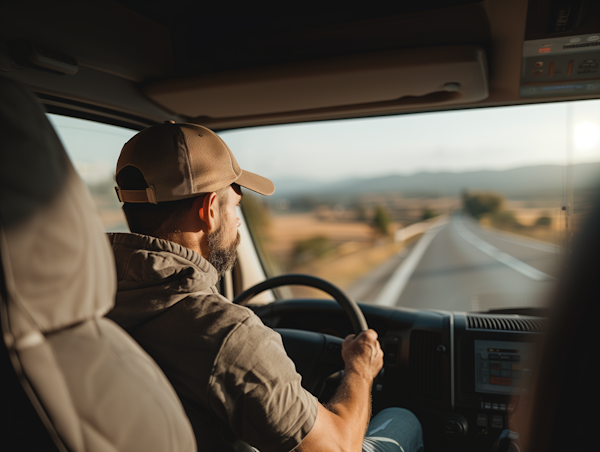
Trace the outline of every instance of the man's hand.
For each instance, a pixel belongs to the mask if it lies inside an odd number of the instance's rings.
[[[374,330],[370,329],[362,332],[357,336],[353,334],[347,336],[342,345],[342,357],[345,363],[345,369],[346,373],[355,372],[370,382],[377,376],[383,365],[383,352],[377,339],[378,335]]]

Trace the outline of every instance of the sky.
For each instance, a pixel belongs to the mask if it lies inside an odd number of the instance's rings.
[[[427,113],[352,120],[344,120],[239,129],[220,133],[233,152],[241,167],[276,180],[289,179],[339,180],[354,177],[367,178],[395,174],[448,171],[456,172],[487,169],[497,170],[541,164],[558,164],[600,161],[600,100],[553,103],[526,106],[503,107],[434,113]],[[86,182],[91,183],[113,178],[117,159],[123,144],[134,135],[134,131],[61,116],[49,115],[76,167]]]

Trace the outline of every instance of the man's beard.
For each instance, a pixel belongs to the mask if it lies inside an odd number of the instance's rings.
[[[240,233],[237,231],[236,239],[229,245],[225,244],[227,232],[223,224],[221,224],[214,233],[208,235],[209,256],[207,260],[213,265],[220,276],[224,275],[229,270],[233,267],[237,258],[237,248],[241,239]]]

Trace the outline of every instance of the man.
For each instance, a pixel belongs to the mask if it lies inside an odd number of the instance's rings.
[[[197,125],[166,123],[148,128],[135,136],[124,146],[117,164],[117,189],[132,234],[110,234],[117,265],[118,291],[115,308],[108,316],[127,330],[159,364],[177,391],[194,429],[199,449],[208,451],[243,450],[250,444],[263,452],[330,450],[360,451],[370,415],[370,396],[372,381],[382,367],[384,357],[374,330],[347,337],[341,350],[345,365],[345,377],[332,403],[326,408],[300,386],[300,377],[285,352],[279,335],[265,326],[251,310],[231,303],[219,294],[215,286],[220,276],[234,264],[239,237],[236,208],[242,197],[241,186],[267,196],[275,191],[270,180],[241,169],[226,144],[213,131]],[[420,427],[414,415],[404,410],[388,414],[372,425],[378,436],[404,435],[404,452],[422,447]],[[365,439],[365,449],[377,450],[379,442],[398,450],[398,441]]]

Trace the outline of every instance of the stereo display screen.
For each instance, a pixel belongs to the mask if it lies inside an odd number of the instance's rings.
[[[475,340],[475,391],[482,393],[511,394],[521,394],[528,391],[528,379],[533,362],[534,344],[522,342]]]

